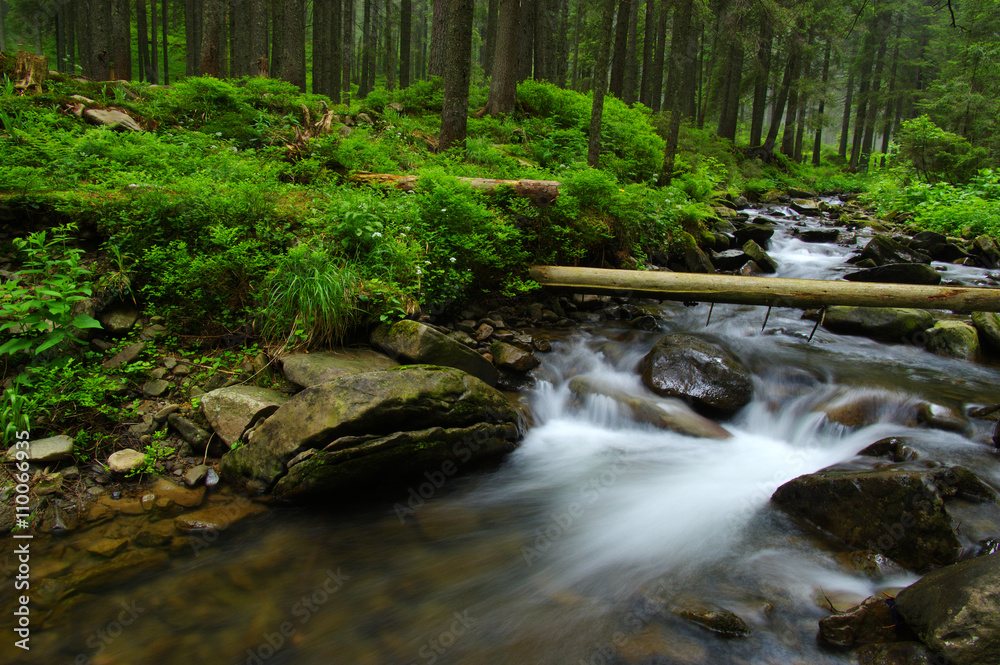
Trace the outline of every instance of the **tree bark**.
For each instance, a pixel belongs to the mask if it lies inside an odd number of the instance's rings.
[[[412,18],[412,0],[401,0],[400,40],[399,65],[399,82],[400,88],[405,88],[410,85],[411,77],[411,62],[412,58],[411,54]]]
[[[684,82],[679,86],[668,85],[666,97],[670,111],[670,119],[667,133],[664,159],[657,185],[668,186],[672,180],[678,143],[680,126],[683,113],[682,106],[684,99],[684,88],[693,82],[693,65],[696,61],[697,35],[691,28],[693,8],[693,0],[680,0],[676,6],[672,34],[668,82]]]
[[[520,0],[500,0],[498,12],[498,21],[495,53],[493,57],[494,69],[490,84],[488,100],[482,114],[494,115],[513,112],[516,103],[518,26],[519,22]]]
[[[818,102],[817,115],[817,120],[814,141],[812,163],[815,166],[819,166],[821,162],[822,136],[825,123],[825,100],[828,93],[827,87],[832,46],[832,42],[828,37],[826,43],[822,68],[821,81],[821,94]]]
[[[314,94],[330,95],[330,74],[328,70],[330,66],[331,38],[330,16],[331,10],[329,0],[313,0],[312,12],[313,27],[312,34],[312,90]],[[234,43],[237,37],[234,33]]]
[[[168,86],[170,82],[169,73],[169,55],[168,24],[167,20],[168,12],[168,0],[162,0],[162,36],[163,58],[163,72],[164,70],[163,83]],[[126,12],[127,10],[127,0],[126,2]]]
[[[385,0],[384,5],[383,27],[384,29],[384,57],[383,68],[386,84],[386,89],[390,91],[394,90],[397,78],[396,67],[396,52],[394,47],[396,43],[393,37],[391,14],[391,0]]]
[[[90,8],[90,4],[89,0],[76,0],[74,20],[77,37],[79,59],[81,67],[80,71],[82,75],[89,78],[93,78],[91,63],[92,48],[91,47],[89,18]]]
[[[499,0],[488,0],[487,5],[486,23],[481,56],[482,64],[485,76],[488,77],[492,76],[493,68],[493,60],[496,50],[498,14],[499,10]]]
[[[714,302],[809,309],[837,305],[931,309],[947,309],[957,312],[1000,311],[1000,289],[879,283],[736,276],[712,274],[620,270],[551,266],[530,266],[529,277],[545,288],[597,294],[624,294],[676,301]]]
[[[284,4],[280,60],[277,77],[293,84],[304,93],[306,89],[305,47],[305,0],[279,0]]]
[[[138,45],[137,55],[139,71],[139,81],[152,80],[147,70],[149,66],[149,48],[146,6],[145,0],[136,0],[137,41]]]
[[[640,0],[631,0],[628,27],[628,41],[626,49],[623,78],[622,99],[625,103],[630,105],[637,101],[638,68],[637,51],[638,23]]]
[[[588,137],[588,165],[594,168],[598,168],[601,146],[601,130],[604,101],[608,83],[608,64],[612,40],[612,24],[614,19],[615,5],[615,0],[604,0],[603,16],[600,26],[600,38],[594,66],[592,107]]]
[[[89,45],[90,77],[96,80],[105,81],[109,79],[110,71],[109,36],[108,29],[110,22],[110,0],[90,0],[88,12],[85,19],[89,26]]]
[[[428,76],[443,76],[445,72],[445,62],[448,31],[449,9],[450,0],[433,0],[433,7],[428,68]]]
[[[150,0],[149,14],[150,18],[150,60],[149,64],[150,70],[150,83],[156,84],[160,83],[159,75],[157,42],[158,36],[158,9],[156,0]],[[204,0],[208,2],[213,0]]]
[[[785,108],[796,67],[797,53],[797,48],[793,46],[790,50],[786,64],[780,89],[776,99],[767,136],[761,148],[764,158],[769,159],[775,145]]]
[[[620,0],[615,27],[615,34],[608,93],[620,99],[623,97],[624,81],[624,75],[629,27],[630,8],[632,3],[639,0]]]
[[[370,91],[368,86],[371,62],[369,55],[373,48],[372,41],[372,22],[371,18],[372,4],[373,0],[364,0],[363,7],[362,32],[362,42],[360,72],[360,78],[358,94],[359,99],[365,98]]]
[[[449,0],[449,14],[441,130],[439,137],[439,150],[444,151],[454,147],[463,147],[466,136],[468,116],[468,99],[471,76],[471,46],[474,5],[473,0]]]
[[[518,46],[518,83],[532,77],[532,73],[534,61],[534,35],[536,27],[536,16],[537,4],[536,0],[521,0]]]
[[[661,4],[657,28],[651,87],[651,109],[658,114],[662,106],[664,67],[666,44],[666,30],[669,11],[664,0]]]
[[[651,83],[656,30],[656,0],[645,0],[645,14],[643,47],[639,94],[638,101],[648,107],[651,107]]]
[[[766,12],[761,9],[760,20],[759,42],[754,69],[754,94],[751,115],[750,146],[759,146],[761,142],[765,114],[767,103],[768,82],[770,78],[771,68],[773,33],[771,27],[772,17]]]
[[[205,76],[220,77],[220,65],[219,40],[223,8],[221,0],[202,0],[203,10],[201,52],[199,71],[200,75]]]
[[[6,50],[6,30],[5,26],[7,10],[7,5],[4,0],[0,0],[0,51]]]
[[[841,157],[846,159],[847,155],[847,150],[850,132],[850,118],[853,100],[854,84],[854,72],[852,68],[848,77],[845,100],[842,117],[842,122],[838,148],[838,153]]]

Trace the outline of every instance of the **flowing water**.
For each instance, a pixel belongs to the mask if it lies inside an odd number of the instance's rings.
[[[851,654],[825,650],[816,644],[817,621],[831,612],[823,603],[856,601],[910,584],[918,578],[901,571],[873,579],[844,564],[844,547],[771,507],[771,493],[788,479],[853,459],[862,448],[886,436],[907,436],[923,461],[966,464],[994,487],[1000,487],[1000,473],[988,442],[990,424],[974,420],[965,434],[907,426],[907,409],[921,399],[960,411],[1000,401],[1000,372],[996,367],[940,358],[911,343],[891,345],[817,330],[794,309],[774,309],[762,331],[766,308],[716,305],[706,326],[708,306],[664,305],[664,332],[695,332],[729,347],[755,374],[755,400],[723,425],[734,435],[726,440],[697,439],[632,422],[608,397],[572,398],[566,384],[574,376],[591,375],[621,391],[646,396],[634,367],[662,333],[644,333],[609,324],[557,334],[529,398],[536,423],[518,449],[495,466],[449,479],[439,472],[381,502],[339,503],[319,509],[276,509],[195,547],[180,547],[160,569],[120,585],[111,579],[99,589],[67,598],[33,635],[33,650],[22,662],[187,665],[229,663],[515,664],[536,663],[806,664],[855,662]],[[832,279],[847,271],[851,246],[803,243],[790,234],[794,213],[780,209],[767,211],[782,226],[770,245],[781,276]],[[88,554],[79,551],[94,535],[81,531],[36,542],[35,566],[59,573]],[[878,423],[856,429],[830,422],[816,408],[860,395],[873,395],[884,405]],[[748,637],[725,639],[671,612],[670,607],[731,610],[752,630]],[[116,518],[117,537],[129,537],[149,524],[146,516]],[[948,267],[947,278],[974,283],[989,279],[985,270]]]

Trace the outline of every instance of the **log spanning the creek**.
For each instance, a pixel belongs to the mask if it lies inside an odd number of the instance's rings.
[[[710,274],[620,270],[551,266],[531,266],[528,276],[543,287],[570,292],[648,297],[665,300],[757,305],[806,309],[837,305],[951,310],[955,312],[1000,312],[1000,288],[961,287],[737,276]]]
[[[535,206],[545,207],[553,204],[558,197],[560,182],[527,179],[517,180],[510,180],[464,177],[458,177],[459,181],[466,183],[473,189],[491,194],[495,192],[497,188],[503,186],[510,187],[516,195],[530,199]],[[349,176],[351,181],[361,184],[378,185],[387,186],[408,191],[415,189],[419,177],[415,175],[403,175],[372,173],[354,173]]]

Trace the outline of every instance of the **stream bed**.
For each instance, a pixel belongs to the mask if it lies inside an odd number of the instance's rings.
[[[849,548],[775,509],[768,500],[776,488],[799,475],[853,460],[861,449],[887,436],[907,436],[921,463],[964,464],[995,488],[1000,488],[1000,466],[988,440],[993,426],[973,419],[964,433],[912,426],[900,415],[906,405],[924,400],[963,412],[1000,401],[1000,367],[938,357],[915,344],[890,344],[830,333],[803,318],[799,310],[775,308],[762,331],[766,308],[728,305],[700,306],[664,303],[662,332],[640,332],[617,323],[596,324],[550,334],[554,352],[543,355],[536,388],[525,396],[536,422],[518,449],[490,468],[453,476],[437,471],[382,501],[337,501],[323,507],[273,509],[209,540],[173,549],[163,565],[121,583],[113,579],[64,601],[34,629],[30,656],[0,645],[3,662],[196,665],[201,664],[554,664],[625,663],[785,665],[856,662],[852,653],[826,649],[817,644],[817,620],[873,595],[912,584],[919,576],[899,570],[872,578],[844,562]],[[574,399],[566,384],[574,376],[591,375],[627,394],[648,395],[634,367],[664,332],[693,332],[725,345],[754,373],[755,399],[724,425],[734,436],[724,440],[693,438],[634,422],[608,398]],[[805,243],[791,235],[794,213],[777,208],[756,213],[779,225],[769,250],[783,277],[839,279],[855,246]],[[32,563],[36,577],[57,576],[88,554],[80,549],[94,534],[77,531],[35,538]],[[853,428],[830,422],[818,408],[861,395],[872,395],[886,405],[877,423]],[[741,617],[750,635],[726,638],[663,608],[726,610]],[[104,538],[129,538],[152,526],[150,515],[121,516],[100,526]],[[975,285],[987,277],[985,270],[944,266],[947,278]]]

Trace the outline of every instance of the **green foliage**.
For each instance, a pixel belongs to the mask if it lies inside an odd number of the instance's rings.
[[[302,343],[307,347],[327,347],[341,343],[358,319],[357,304],[359,279],[354,269],[333,259],[328,250],[300,244],[278,258],[276,268],[269,273],[263,289],[265,301],[260,313],[264,316],[263,330],[265,337],[280,342]]]
[[[4,390],[0,399],[0,442],[5,449],[14,444],[17,439],[17,432],[26,431],[30,429],[28,401],[21,391],[22,389],[18,382],[14,382],[12,386]]]
[[[160,430],[153,433],[150,441],[143,452],[144,458],[143,463],[135,468],[128,472],[127,477],[157,473],[159,463],[164,459],[175,453],[175,448],[167,445],[166,440],[166,430]]]
[[[73,227],[67,226],[57,228],[50,239],[46,230],[13,241],[18,252],[24,255],[24,268],[19,273],[19,279],[0,282],[0,319],[5,321],[0,327],[0,331],[6,331],[10,338],[0,346],[0,354],[28,353],[33,358],[51,349],[63,350],[68,341],[81,341],[77,336],[80,330],[101,327],[99,322],[82,311],[76,311],[74,306],[91,296],[90,270],[79,263],[83,250],[68,247],[69,232]]]
[[[986,155],[985,148],[973,148],[967,139],[941,129],[925,114],[915,119],[905,121],[896,137],[900,147],[900,154],[926,183],[932,183],[944,181],[954,184],[961,184],[970,180],[982,165]]]

